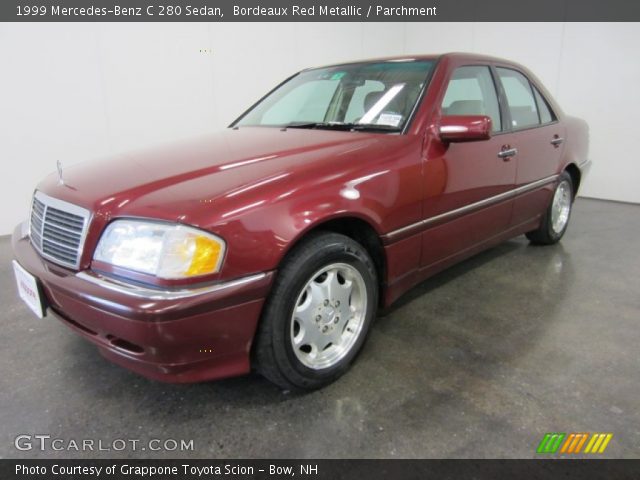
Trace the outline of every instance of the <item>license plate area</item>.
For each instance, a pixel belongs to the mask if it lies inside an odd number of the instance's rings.
[[[37,278],[25,270],[16,260],[12,261],[18,292],[20,297],[34,313],[39,318],[44,318],[46,310],[38,280]]]

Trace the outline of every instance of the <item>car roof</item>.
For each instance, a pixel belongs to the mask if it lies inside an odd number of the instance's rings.
[[[500,58],[481,54],[461,52],[449,52],[438,54],[410,54],[398,56],[383,57],[371,58],[318,66],[307,68],[309,69],[326,68],[349,65],[383,62],[394,62],[413,61],[428,60],[433,61],[445,58],[457,59],[467,61],[485,61],[516,65],[515,62]]]

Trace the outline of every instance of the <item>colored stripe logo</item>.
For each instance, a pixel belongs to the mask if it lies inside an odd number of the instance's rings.
[[[600,454],[604,452],[613,436],[613,433],[568,433],[570,434],[553,432],[545,434],[536,451],[539,454],[553,454],[557,453],[566,454],[576,454],[580,453],[591,454]]]
[[[598,434],[594,434],[589,441],[585,449],[584,453],[603,453],[607,447],[613,435],[610,433],[600,433]]]
[[[547,433],[543,438],[538,447],[537,453],[555,453],[559,447],[562,441],[566,435],[565,433]]]

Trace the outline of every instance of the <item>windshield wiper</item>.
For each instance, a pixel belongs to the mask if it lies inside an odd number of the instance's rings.
[[[299,123],[291,123],[283,126],[283,128],[320,129],[328,129],[350,131],[400,131],[399,127],[389,125],[379,124],[346,123],[342,122],[301,122]]]
[[[319,122],[302,122],[298,123],[291,123],[283,125],[282,126],[283,129],[294,128],[306,129],[315,128],[318,123]]]
[[[402,129],[399,127],[390,125],[380,124],[359,123],[351,124],[352,126],[352,130],[380,131],[391,131],[389,132],[398,131]]]

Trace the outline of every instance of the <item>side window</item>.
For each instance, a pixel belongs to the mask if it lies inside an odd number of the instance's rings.
[[[540,116],[540,120],[542,124],[549,123],[556,120],[555,116],[549,107],[547,102],[537,89],[538,88],[533,87],[537,105]]]
[[[511,117],[512,128],[516,129],[534,126],[540,124],[540,120],[532,88],[527,78],[523,75],[515,70],[504,68],[496,68],[504,89],[508,104]]]
[[[263,125],[276,125],[291,122],[322,122],[327,112],[328,107],[339,84],[338,80],[318,80],[305,83],[293,89],[265,112],[260,123]]]
[[[486,115],[491,118],[493,131],[502,131],[502,125],[498,100],[494,83],[488,66],[466,66],[455,69],[449,83],[442,104],[443,115]]]

